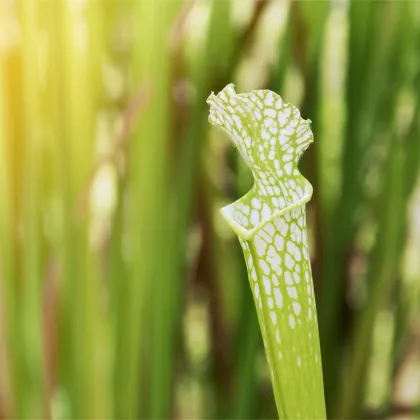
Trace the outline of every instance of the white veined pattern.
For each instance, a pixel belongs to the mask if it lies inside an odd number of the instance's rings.
[[[229,85],[217,95],[209,96],[210,112],[209,122],[223,129],[230,136],[253,175],[255,183],[251,191],[234,203],[222,209],[222,213],[239,238],[244,254],[274,388],[275,399],[280,416],[288,418],[325,418],[325,409],[316,311],[307,239],[305,204],[312,196],[312,186],[298,171],[297,166],[300,156],[313,140],[309,121],[302,119],[296,107],[284,103],[278,94],[266,90],[237,95],[233,85]]]

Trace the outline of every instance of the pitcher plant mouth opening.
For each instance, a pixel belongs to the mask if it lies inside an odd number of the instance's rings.
[[[237,94],[232,83],[216,95],[212,93],[207,101],[210,106],[209,122],[227,133],[254,176],[254,185],[250,192],[235,202],[223,208],[221,212],[234,231],[245,239],[252,237],[256,231],[274,218],[308,202],[312,195],[312,186],[300,173],[297,168],[299,158],[314,140],[310,127],[311,120],[304,120],[295,106],[284,103],[279,95],[268,90],[255,91],[244,94]]]
[[[297,166],[300,157],[313,140],[309,120],[304,120],[295,106],[283,102],[280,96],[268,90],[253,91],[245,94],[237,94],[232,83],[216,95],[212,93],[208,99],[210,110],[209,122],[227,133],[252,173],[255,183],[246,195],[221,210],[222,214],[239,238],[244,254],[271,376],[278,413],[281,418],[325,418],[325,407],[317,319],[307,239],[305,205],[312,197],[312,186],[300,173]]]

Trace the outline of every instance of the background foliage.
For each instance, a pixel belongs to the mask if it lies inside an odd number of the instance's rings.
[[[327,405],[330,417],[415,418],[420,415],[420,186],[420,2],[376,1],[124,0],[0,0],[0,418],[274,418],[276,414],[259,331],[239,243],[219,215],[217,209],[248,191],[252,181],[225,137],[208,125],[206,97],[233,80],[239,92],[268,87],[301,108],[303,117],[312,119],[315,141],[299,164],[316,191],[308,209],[312,260],[320,326]]]

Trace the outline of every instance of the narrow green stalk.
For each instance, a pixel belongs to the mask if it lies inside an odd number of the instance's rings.
[[[253,299],[249,290],[244,291],[243,302],[241,306],[241,314],[237,345],[235,347],[235,352],[234,357],[236,361],[235,370],[235,377],[236,381],[234,399],[231,418],[236,419],[252,418],[255,414],[256,404],[258,392],[258,381],[256,363],[261,341],[259,330],[257,315],[252,311]],[[247,271],[245,265],[242,271],[240,269],[240,280],[245,280],[247,276]],[[242,262],[243,255],[238,255],[237,260]],[[239,246],[238,253],[241,253]]]
[[[98,360],[96,353],[100,351],[97,338],[98,329],[95,323],[99,299],[96,289],[95,274],[89,238],[89,212],[77,213],[76,208],[77,198],[85,186],[90,175],[96,112],[95,100],[97,75],[93,61],[94,55],[90,50],[96,46],[93,42],[93,26],[89,25],[86,32],[77,30],[89,17],[90,10],[88,5],[56,1],[57,19],[60,23],[56,33],[59,40],[59,51],[61,74],[59,105],[61,111],[59,117],[61,138],[56,140],[59,144],[60,168],[60,201],[62,214],[60,244],[62,271],[61,297],[62,324],[60,330],[60,359],[64,398],[68,405],[63,407],[64,415],[76,418],[95,417],[98,412],[95,396],[97,375],[96,364]],[[90,7],[97,6],[93,2]]]
[[[52,245],[56,251],[57,264],[59,264],[61,277],[57,287],[61,289],[61,296],[57,296],[57,318],[54,327],[54,348],[57,362],[51,367],[57,375],[49,377],[50,393],[50,408],[53,416],[58,409],[60,414],[68,414],[67,406],[70,378],[69,354],[70,342],[68,335],[69,330],[65,296],[62,295],[66,289],[63,284],[71,278],[69,270],[72,265],[69,260],[68,236],[71,228],[68,221],[66,212],[70,205],[68,197],[69,184],[67,178],[67,170],[66,147],[67,135],[65,120],[63,87],[65,83],[66,67],[63,59],[64,43],[64,35],[60,2],[43,3],[40,10],[42,18],[41,25],[45,33],[49,35],[47,68],[48,82],[43,99],[44,117],[50,129],[51,138],[54,139],[49,161],[52,177],[51,182],[52,198],[57,204],[57,211],[47,216],[53,233]],[[57,406],[56,396],[61,396],[65,406]]]
[[[22,407],[22,414],[24,418],[46,417],[46,392],[42,313],[44,278],[42,270],[42,254],[43,242],[41,234],[40,203],[41,149],[40,137],[41,133],[39,121],[39,79],[37,71],[33,67],[33,63],[37,61],[37,49],[33,41],[38,38],[38,7],[36,1],[30,0],[20,5],[22,24],[23,90],[25,133],[25,168],[23,198],[24,253],[23,262],[23,296],[22,301],[23,321],[21,326],[22,342],[21,342],[27,376]]]
[[[168,224],[168,158],[170,86],[170,67],[166,62],[169,52],[168,36],[173,10],[180,3],[169,3],[164,0],[153,1],[141,0],[134,3],[133,14],[136,18],[136,46],[133,59],[135,78],[140,84],[150,86],[151,98],[140,119],[139,126],[134,135],[130,156],[130,173],[133,191],[133,202],[130,217],[131,225],[136,227],[132,240],[134,250],[131,277],[129,304],[129,330],[127,346],[131,347],[129,358],[125,363],[130,363],[127,379],[129,391],[124,408],[130,417],[143,416],[154,418],[165,418],[170,416],[173,374],[173,354],[174,314],[172,303],[179,292],[177,283],[172,281],[172,272],[167,272],[172,263],[167,258],[168,253],[173,252],[172,244],[167,241],[175,227]],[[144,378],[147,373],[149,377],[148,385],[139,381],[139,376]]]
[[[127,197],[130,193],[130,153],[132,149],[131,139],[122,137],[118,140],[126,142],[124,156],[127,160],[126,166],[118,176],[117,187],[116,205],[111,223],[112,227],[108,244],[106,276],[109,289],[111,325],[110,330],[111,359],[110,367],[110,395],[111,416],[116,419],[134,417],[138,414],[139,408],[147,397],[137,387],[142,373],[140,369],[140,362],[136,355],[142,352],[138,347],[134,348],[134,344],[141,329],[138,318],[131,319],[133,302],[139,309],[142,304],[141,296],[133,295],[135,290],[145,289],[145,282],[135,281],[130,270],[130,261],[124,254],[123,243],[126,232]],[[106,33],[118,34],[118,21],[122,15],[132,13],[132,4],[125,2],[107,2],[105,6],[105,21]],[[121,111],[125,112],[123,126],[129,127],[130,118],[129,114],[130,104],[129,91],[125,95],[128,103],[127,108]],[[129,64],[126,58],[119,61],[121,71]],[[136,39],[134,44],[137,54],[141,51]],[[114,46],[108,52],[113,56],[117,53]],[[123,134],[129,137],[129,129]],[[138,118],[142,122],[142,113]],[[138,86],[134,86],[137,91]]]
[[[5,114],[6,106],[6,98],[4,72],[5,61],[2,55],[0,62],[0,199],[3,204],[0,209],[0,250],[2,257],[1,273],[2,281],[2,293],[1,304],[4,309],[3,313],[5,321],[6,353],[10,362],[8,368],[9,384],[11,391],[11,397],[8,403],[11,411],[10,417],[19,417],[22,413],[17,395],[22,395],[23,372],[20,354],[19,335],[15,333],[19,330],[18,292],[16,272],[16,252],[13,222],[13,195],[11,190],[12,182],[9,148],[11,137]]]
[[[118,182],[118,198],[116,211],[113,217],[112,230],[110,237],[110,247],[108,257],[109,264],[108,269],[108,279],[110,287],[110,294],[112,314],[113,318],[111,327],[112,331],[111,340],[113,348],[112,356],[113,358],[111,377],[112,411],[113,418],[121,418],[124,408],[123,402],[125,401],[126,389],[126,370],[121,367],[123,361],[122,356],[125,350],[124,345],[127,342],[128,326],[126,321],[127,317],[127,303],[129,297],[127,283],[128,274],[121,247],[123,234],[123,195],[127,190],[127,180],[125,179]]]
[[[308,121],[303,120],[295,107],[284,103],[279,96],[269,91],[255,91],[248,94],[236,94],[233,85],[229,85],[216,96],[212,94],[209,98],[211,123],[223,129],[229,135],[253,174],[255,183],[250,192],[234,203],[222,209],[222,213],[238,237],[243,249],[272,379],[277,408],[280,418],[325,418],[325,408],[317,320],[307,241],[305,205],[312,195],[312,186],[297,170],[297,163],[302,153],[314,139]]]
[[[156,208],[161,208],[160,204],[154,206],[153,211],[160,220],[159,225],[163,230],[162,221],[169,212],[166,229],[170,229],[171,235],[163,237],[164,242],[158,246],[160,258],[165,259],[165,265],[159,261],[156,276],[157,281],[153,288],[154,292],[153,323],[153,347],[151,378],[151,405],[149,413],[150,418],[166,418],[170,416],[173,391],[174,357],[174,347],[177,332],[181,324],[183,283],[185,276],[185,252],[193,202],[194,192],[200,161],[200,154],[206,135],[205,110],[204,106],[209,84],[213,81],[226,59],[226,45],[231,41],[226,39],[225,34],[229,27],[229,2],[215,2],[211,4],[209,28],[208,26],[205,47],[197,61],[197,67],[193,77],[196,88],[196,106],[193,107],[185,137],[180,143],[179,160],[176,164],[174,180],[171,184],[172,188],[166,192],[169,199],[167,211],[160,216],[156,214]],[[162,114],[157,114],[156,129],[144,127],[144,136],[148,137],[150,132],[163,133]],[[150,25],[154,13],[160,14],[163,8],[155,4],[146,16]],[[153,72],[161,77],[163,82],[167,84],[168,68],[163,64],[165,68]],[[161,28],[161,34],[154,38],[156,42],[164,42],[161,36],[165,31]],[[165,52],[163,45],[158,48]],[[162,15],[158,23],[162,25]],[[159,90],[159,95],[167,100]],[[158,65],[163,66],[161,61]]]

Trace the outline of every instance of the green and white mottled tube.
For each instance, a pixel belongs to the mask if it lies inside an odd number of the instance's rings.
[[[280,418],[299,419],[320,419],[326,417],[317,319],[307,239],[305,204],[312,196],[312,186],[300,173],[297,168],[299,157],[313,140],[309,120],[302,119],[298,109],[292,105],[284,103],[279,95],[267,90],[254,91],[244,94],[237,94],[231,83],[217,95],[211,94],[208,100],[210,107],[210,123],[223,129],[230,137],[253,174],[254,186],[245,196],[222,209],[222,214],[238,236],[243,249],[271,375],[276,403]]]

